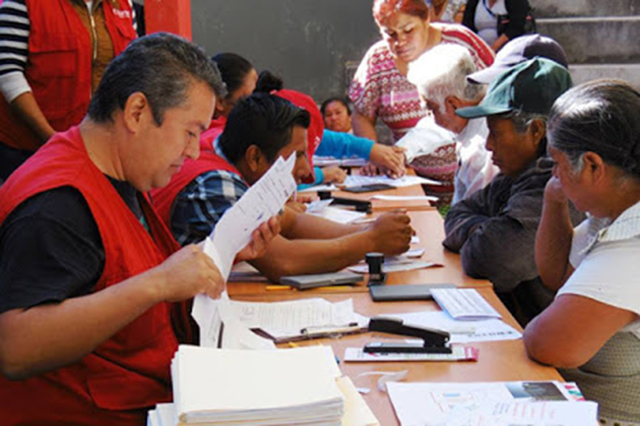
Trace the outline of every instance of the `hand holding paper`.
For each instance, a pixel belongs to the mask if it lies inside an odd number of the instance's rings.
[[[268,245],[274,237],[278,235],[281,231],[280,224],[280,220],[278,216],[272,216],[267,222],[263,222],[260,226],[253,231],[251,242],[237,253],[236,258],[237,262],[254,259],[260,257],[266,253]]]

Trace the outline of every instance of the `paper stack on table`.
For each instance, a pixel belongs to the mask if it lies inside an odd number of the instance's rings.
[[[221,350],[182,345],[171,363],[174,400],[174,404],[159,404],[149,412],[148,426],[181,426],[192,425],[205,426],[294,425],[377,426],[378,422],[349,379],[342,376],[330,347],[321,346],[265,351]]]

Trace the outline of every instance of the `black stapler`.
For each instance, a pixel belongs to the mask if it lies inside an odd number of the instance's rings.
[[[369,353],[425,353],[448,354],[453,353],[449,344],[450,334],[443,331],[404,325],[402,320],[386,318],[372,318],[369,323],[368,327],[369,331],[374,331],[420,338],[423,340],[423,344],[401,343],[385,343],[377,342],[369,343],[364,346],[364,352]]]
[[[335,205],[343,205],[347,206],[354,207],[357,212],[363,212],[368,214],[372,213],[372,205],[370,201],[338,197],[332,197],[330,191],[318,191],[318,195],[321,200],[328,199],[332,198]]]

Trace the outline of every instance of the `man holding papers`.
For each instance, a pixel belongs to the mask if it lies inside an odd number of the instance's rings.
[[[209,125],[216,99],[225,94],[217,71],[199,48],[173,35],[157,34],[136,40],[109,65],[91,102],[88,115],[79,126],[56,135],[9,178],[0,191],[0,368],[0,411],[3,425],[27,424],[50,425],[144,425],[147,409],[157,403],[171,400],[170,362],[178,346],[177,326],[185,326],[178,303],[202,292],[216,298],[225,286],[214,263],[197,246],[179,247],[148,202],[145,192],[166,184],[186,159],[198,157],[199,134]],[[241,257],[258,254],[278,229],[277,219],[255,231],[253,241]]]
[[[310,173],[306,150],[306,129],[310,123],[308,112],[277,96],[258,93],[239,102],[230,113],[225,129],[215,145],[216,153],[208,153],[196,161],[186,164],[166,188],[154,192],[153,197],[161,215],[181,244],[201,241],[210,233],[225,211],[238,201],[250,185],[254,184],[280,156],[287,158],[291,155],[297,155],[293,173],[298,182]],[[412,232],[407,214],[397,212],[385,214],[368,226],[342,225],[314,216],[285,208],[281,220],[282,234],[273,239],[265,255],[250,262],[270,279],[276,281],[282,276],[336,271],[361,260],[367,252],[376,251],[388,254],[400,254],[408,249]]]

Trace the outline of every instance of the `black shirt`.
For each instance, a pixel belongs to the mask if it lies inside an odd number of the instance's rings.
[[[0,228],[0,312],[18,308],[28,308],[45,303],[56,302],[90,293],[102,274],[105,262],[105,253],[97,225],[85,200],[77,189],[70,187],[60,187],[31,197],[18,206],[6,219]],[[128,183],[108,178],[134,215],[144,222],[139,200],[139,192]]]

